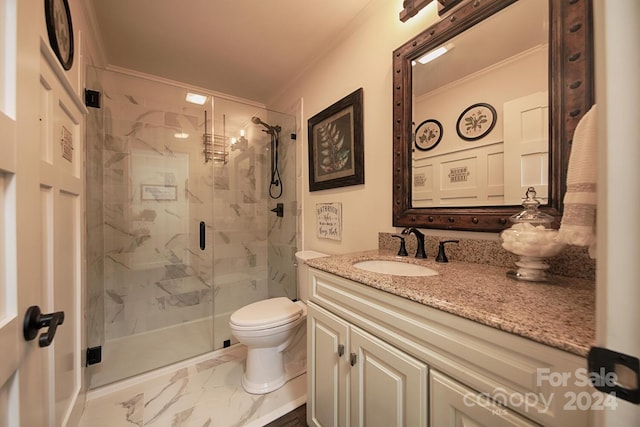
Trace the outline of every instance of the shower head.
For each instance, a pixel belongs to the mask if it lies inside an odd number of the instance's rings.
[[[251,121],[255,124],[262,124],[263,126],[270,127],[267,124],[262,121],[259,117],[255,116],[251,118]]]
[[[261,120],[259,117],[255,116],[251,118],[251,120],[254,124],[258,124],[261,125],[267,129],[268,130],[264,131],[270,134],[275,134],[279,132],[280,132],[281,128],[280,126],[273,126],[269,125]]]

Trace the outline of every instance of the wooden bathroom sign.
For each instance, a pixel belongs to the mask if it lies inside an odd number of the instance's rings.
[[[62,126],[60,144],[61,142],[61,153],[62,157],[70,162],[74,161],[73,160],[73,136],[71,132],[64,126]]]
[[[316,206],[316,216],[317,232],[318,238],[322,238],[336,240],[341,240],[342,232],[342,208],[341,203],[318,203]]]

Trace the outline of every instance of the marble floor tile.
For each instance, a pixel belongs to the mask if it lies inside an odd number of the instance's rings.
[[[134,380],[110,386],[90,392],[79,427],[157,426],[188,427],[254,427],[263,426],[305,403],[306,399],[306,374],[297,375],[289,380],[282,388],[264,395],[254,395],[245,392],[241,385],[246,349],[243,345],[234,345],[230,349],[212,354],[210,358],[199,358],[191,364],[176,365],[176,369],[164,369],[157,375],[147,374],[142,381]]]

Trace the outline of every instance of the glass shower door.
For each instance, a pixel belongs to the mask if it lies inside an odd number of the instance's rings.
[[[96,312],[89,320],[89,345],[102,345],[104,361],[90,370],[92,388],[126,378],[213,350],[213,297],[212,284],[213,250],[211,231],[213,207],[213,161],[207,161],[203,153],[205,134],[210,133],[211,122],[205,125],[205,112],[211,118],[212,102],[199,106],[185,102],[186,89],[91,67],[87,72],[102,94],[102,107],[98,110],[91,109],[88,122],[87,185],[89,193],[87,208],[88,215],[89,313]]]

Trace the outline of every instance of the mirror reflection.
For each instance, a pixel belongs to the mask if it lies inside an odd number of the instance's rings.
[[[547,202],[549,169],[549,18],[548,1],[520,0],[434,48],[419,52],[411,62],[412,116],[411,206],[415,208],[519,205],[528,186],[534,186],[543,203]]]

